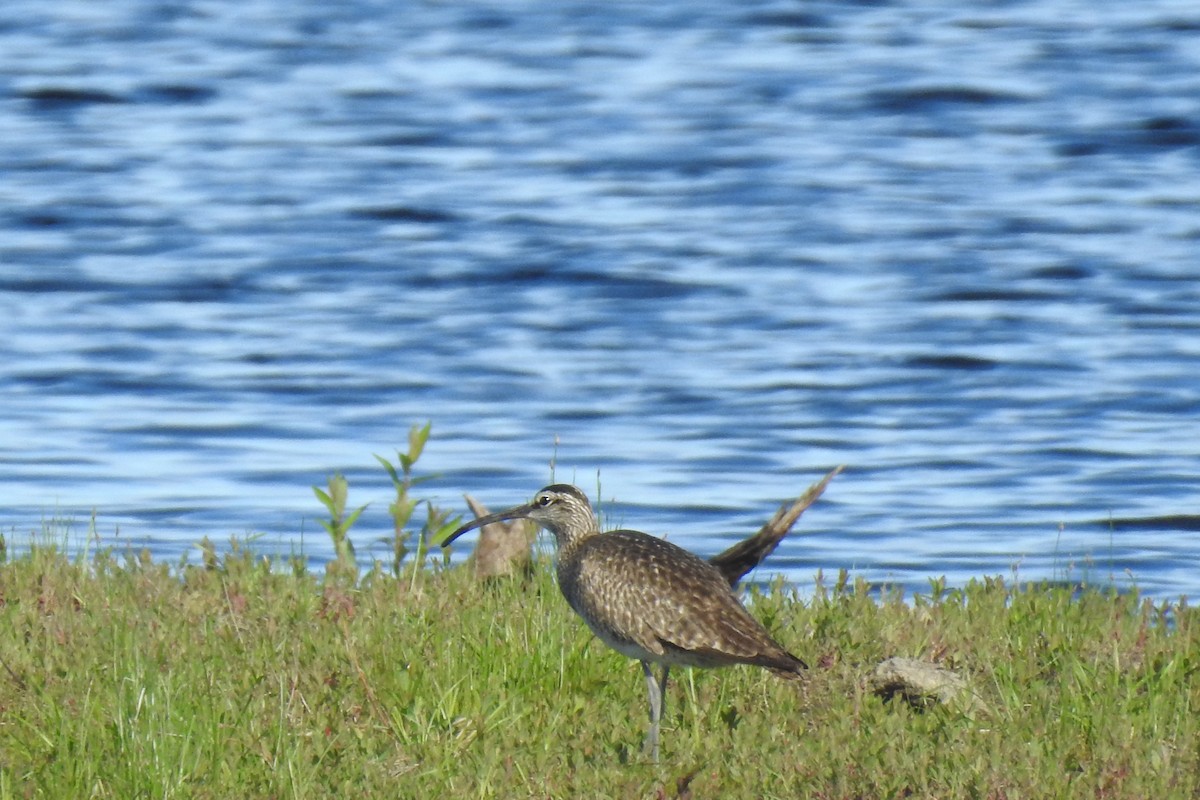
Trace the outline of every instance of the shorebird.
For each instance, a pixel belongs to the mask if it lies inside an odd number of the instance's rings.
[[[781,646],[743,606],[729,584],[733,582],[718,567],[672,543],[639,531],[621,530],[602,533],[586,495],[574,485],[554,484],[541,489],[530,503],[475,519],[455,530],[442,544],[443,548],[469,530],[497,521],[528,517],[555,537],[557,547],[556,570],[558,585],[567,602],[602,642],[626,656],[641,661],[649,697],[650,724],[644,748],[654,762],[658,760],[660,727],[669,670],[672,666],[713,667],[746,664],[763,667],[786,679],[797,679],[808,666]],[[656,677],[651,664],[661,665],[661,677]]]

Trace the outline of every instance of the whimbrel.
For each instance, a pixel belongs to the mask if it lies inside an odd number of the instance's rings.
[[[467,531],[498,520],[529,518],[552,533],[557,543],[556,569],[558,584],[567,602],[602,642],[626,656],[641,661],[649,695],[650,725],[644,748],[653,760],[658,760],[660,726],[669,669],[673,666],[716,667],[740,664],[756,665],[793,680],[808,666],[777,643],[757,620],[748,613],[730,587],[730,581],[717,567],[670,542],[638,531],[620,530],[602,533],[586,495],[573,485],[555,484],[538,491],[532,502],[473,520],[453,532],[442,544],[443,548]],[[661,665],[661,679],[655,676],[652,664]]]

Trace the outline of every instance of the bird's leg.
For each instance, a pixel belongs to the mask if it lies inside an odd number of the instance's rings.
[[[666,695],[668,683],[669,665],[664,664],[659,682],[659,712],[660,720],[666,713]]]
[[[663,690],[665,686],[666,669],[664,667],[664,680],[661,687],[657,681],[650,663],[642,659],[641,664],[645,675],[650,705],[650,726],[643,750],[649,753],[652,761],[657,762],[659,757],[659,733],[663,699]]]

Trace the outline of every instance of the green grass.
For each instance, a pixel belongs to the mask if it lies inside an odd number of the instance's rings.
[[[787,646],[813,664],[811,679],[799,688],[758,669],[678,670],[668,695],[662,761],[649,765],[639,754],[647,714],[640,668],[596,642],[561,600],[547,564],[531,580],[479,585],[465,568],[369,573],[357,583],[273,564],[245,550],[207,558],[206,565],[173,567],[101,552],[72,558],[44,545],[0,565],[0,798],[626,797],[837,798],[1168,798],[1200,796],[1200,617],[1187,606],[1156,606],[1130,595],[1011,585],[994,578],[919,599],[872,595],[863,584],[819,585],[814,600],[799,602],[780,586],[752,594],[753,611]],[[869,694],[864,678],[878,660],[894,655],[934,659],[969,676],[981,702],[970,715],[946,708],[919,713]]]

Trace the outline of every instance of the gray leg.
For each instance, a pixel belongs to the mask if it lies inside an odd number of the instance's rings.
[[[668,684],[669,665],[664,664],[663,667],[659,684],[660,702],[659,700],[660,718],[666,715],[666,695]]]
[[[666,668],[664,667],[663,681],[661,687],[656,679],[650,663],[644,659],[641,663],[645,675],[650,705],[650,726],[644,746],[644,751],[649,753],[652,761],[657,762],[659,757],[659,732],[665,686]]]

